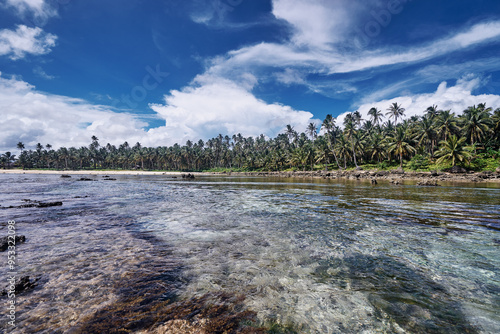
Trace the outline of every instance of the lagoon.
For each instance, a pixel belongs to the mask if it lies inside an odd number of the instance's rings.
[[[360,181],[205,176],[189,181],[166,176],[115,175],[116,181],[106,181],[100,176],[91,176],[97,181],[77,181],[78,177],[63,179],[56,175],[12,175],[0,175],[1,207],[18,206],[26,199],[45,202],[62,201],[61,207],[0,209],[1,231],[6,236],[7,221],[15,219],[17,234],[26,236],[26,242],[17,246],[18,276],[27,275],[38,283],[35,288],[17,295],[17,329],[11,330],[4,321],[0,326],[12,333],[84,333],[98,330],[126,328],[132,332],[146,332],[173,320],[162,313],[184,304],[210,296],[210,303],[234,303],[227,312],[252,311],[255,315],[253,326],[273,326],[275,332],[320,333],[500,333],[500,187],[475,185],[420,187],[412,184],[394,185],[382,182],[376,185]],[[1,253],[0,277],[7,278],[6,253]]]

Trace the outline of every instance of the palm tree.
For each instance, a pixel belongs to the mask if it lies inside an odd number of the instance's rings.
[[[343,133],[340,133],[338,139],[336,147],[338,151],[339,157],[343,157],[344,163],[344,169],[348,168],[347,167],[347,159],[350,157],[351,149],[349,141]]]
[[[327,139],[328,145],[330,149],[334,156],[336,162],[339,169],[341,169],[337,156],[335,152],[335,147],[338,130],[337,126],[335,125],[336,119],[331,116],[333,115],[329,114],[328,114],[323,122],[322,126],[324,130],[326,130]]]
[[[435,126],[434,119],[430,116],[427,115],[422,117],[420,122],[417,125],[417,131],[416,140],[418,140],[418,144],[421,145],[425,143],[429,150],[429,154],[433,157],[434,153],[434,144],[436,136]]]
[[[377,158],[378,163],[380,163],[380,158],[384,156],[386,149],[383,136],[379,133],[372,133],[370,137],[369,136],[368,146],[371,152],[370,157],[372,159]]]
[[[416,151],[412,145],[410,139],[408,135],[408,131],[405,127],[397,126],[396,130],[392,136],[388,138],[388,152],[393,153],[399,156],[400,164],[400,168],[404,167],[403,166],[403,156]]]
[[[446,141],[449,135],[453,134],[458,133],[459,130],[455,116],[456,115],[450,111],[452,110],[444,110],[446,111],[441,111],[438,115],[436,120],[436,124],[437,130],[441,138],[442,138]]]
[[[7,167],[10,168],[11,163],[15,162],[16,158],[15,158],[16,156],[12,154],[10,153],[12,152],[6,152],[6,153],[2,155],[3,160],[7,163]]]
[[[352,118],[357,128],[361,126],[362,119],[363,120],[361,115],[359,111],[354,111],[352,114]]]
[[[307,128],[307,132],[309,136],[310,136],[312,140],[316,139],[317,135],[317,128],[316,124],[310,122]]]
[[[437,105],[432,105],[426,109],[426,116],[427,116],[432,119],[434,119],[439,113]]]
[[[465,146],[466,140],[465,136],[459,139],[456,135],[452,135],[446,140],[440,142],[440,148],[437,154],[440,157],[437,161],[438,164],[445,162],[451,161],[453,166],[455,166],[457,161],[463,161],[467,158],[471,156],[471,152],[472,148],[468,146]]]
[[[400,105],[397,104],[399,103],[392,103],[392,104],[387,110],[389,111],[385,114],[389,116],[389,118],[394,118],[396,124],[398,119],[399,118],[405,116],[405,109]]]
[[[24,148],[25,150],[25,146],[22,142],[18,142],[17,145],[17,147],[21,152],[22,155]]]
[[[465,136],[469,142],[473,145],[482,141],[488,132],[490,123],[489,112],[488,110],[484,108],[484,103],[477,106],[479,107],[474,106],[467,108],[469,109],[464,110],[464,114],[461,116],[460,121]]]
[[[348,113],[344,119],[344,124],[345,128],[344,131],[346,135],[347,139],[348,137],[351,143],[351,147],[353,155],[353,160],[356,167],[357,168],[359,167],[357,163],[356,155],[354,145],[354,135],[356,131],[354,118],[352,113]]]
[[[497,108],[494,112],[493,116],[491,117],[492,125],[493,136],[497,141],[500,140],[500,108]]]
[[[288,124],[286,127],[286,128],[285,132],[288,137],[290,143],[292,142],[292,138],[293,139],[296,137],[297,133],[292,126]]]
[[[383,116],[383,112],[374,107],[372,107],[368,112],[368,114],[370,117],[372,121],[376,126],[380,124],[382,120]]]

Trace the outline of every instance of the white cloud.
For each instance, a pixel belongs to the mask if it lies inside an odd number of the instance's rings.
[[[33,70],[33,73],[44,79],[51,80],[55,79],[55,76],[50,75],[46,73],[44,69],[40,66],[35,66]]]
[[[40,55],[45,54],[50,52],[53,46],[54,48],[57,38],[54,34],[46,33],[40,28],[31,28],[24,25],[19,25],[15,31],[6,29],[0,31],[0,56],[5,55],[9,56],[12,60],[16,60],[22,58],[27,54]]]
[[[132,144],[139,142],[146,146],[157,146],[183,144],[188,140],[208,139],[221,133],[230,135],[240,133],[245,136],[257,136],[261,134],[274,136],[285,128],[286,124],[290,124],[299,130],[304,130],[313,115],[307,112],[294,110],[289,107],[277,104],[268,104],[256,98],[244,88],[229,81],[223,80],[209,84],[205,83],[195,88],[190,87],[180,91],[172,91],[170,95],[165,97],[166,105],[152,105],[152,109],[157,112],[158,117],[166,120],[166,126],[145,130],[147,124],[139,120],[142,116],[123,113],[118,113],[105,106],[93,105],[83,100],[39,92],[31,85],[17,78],[5,78],[0,75],[0,108],[2,115],[0,122],[0,152],[15,151],[17,142],[22,141],[28,148],[33,148],[39,142],[44,145],[50,143],[54,148],[87,146],[91,136],[96,135],[103,144],[110,143],[117,145],[126,141]],[[248,74],[246,83],[250,87],[253,79]],[[200,77],[198,82],[203,83],[204,78]]]
[[[230,135],[240,133],[245,136],[256,136],[263,134],[273,137],[283,130],[288,123],[299,129],[304,129],[313,116],[310,112],[292,110],[292,108],[278,104],[270,104],[258,99],[243,87],[229,80],[221,79],[209,82],[204,82],[207,78],[202,77],[197,80],[203,84],[185,88],[181,91],[173,90],[165,99],[165,105],[154,105],[150,106],[166,121],[166,132],[171,138],[175,138],[180,143],[184,143],[187,139],[208,138],[216,136],[220,133]]]
[[[57,11],[53,8],[44,0],[6,0],[6,5],[13,8],[17,11],[19,15],[24,16],[29,13],[33,14],[37,19],[42,19],[44,20],[50,17],[57,15]]]
[[[122,113],[117,113],[102,106],[92,105],[82,100],[61,96],[45,94],[37,91],[33,86],[17,78],[8,79],[0,76],[0,108],[1,112],[0,125],[0,152],[10,151],[16,151],[16,143],[21,141],[29,148],[33,148],[38,142],[44,144],[50,143],[56,148],[62,146],[73,146],[77,147],[89,144],[91,135],[95,135],[103,141],[119,144],[127,140],[131,141],[143,138],[148,134],[141,128],[147,124],[138,121],[133,115]]]
[[[404,95],[390,99],[365,103],[359,106],[358,110],[364,119],[369,119],[368,112],[372,107],[378,108],[385,114],[388,108],[391,104],[396,102],[406,109],[405,114],[405,119],[414,116],[422,116],[430,105],[437,105],[440,110],[450,110],[459,116],[467,107],[481,103],[486,103],[486,105],[495,108],[500,108],[500,95],[490,94],[474,95],[472,92],[481,86],[481,79],[468,76],[462,79],[458,80],[455,86],[448,87],[447,82],[442,82],[438,87],[436,91],[432,93],[413,95]],[[337,124],[341,125],[345,117],[346,113],[337,117]],[[384,121],[388,120],[385,117]]]
[[[332,44],[334,44],[344,40],[347,32],[351,26],[356,13],[361,8],[356,1],[342,0],[331,1],[329,0],[273,0],[273,13],[278,19],[282,19],[288,22],[294,29],[292,42],[298,46],[305,46],[315,48],[331,50]]]

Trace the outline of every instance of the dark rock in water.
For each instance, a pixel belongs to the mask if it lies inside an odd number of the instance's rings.
[[[71,176],[69,175],[64,174],[60,176],[62,177],[60,178],[71,178]]]
[[[465,168],[458,166],[454,166],[452,167],[447,170],[446,171],[450,173],[467,173],[467,170]]]
[[[391,183],[397,185],[401,184],[400,183],[400,181],[396,180],[391,180]]]
[[[7,287],[7,289],[2,290],[1,294],[2,296],[7,295],[10,293],[18,294],[21,292],[26,291],[32,289],[37,286],[36,282],[40,279],[36,279],[32,281],[31,281],[29,276],[22,276],[22,277],[18,279],[15,283]]]
[[[407,333],[462,334],[475,334],[480,332],[468,319],[462,310],[460,299],[447,291],[446,287],[441,285],[420,271],[390,257],[384,256],[357,255],[355,256],[326,260],[318,266],[314,274],[317,280],[345,288],[348,283],[350,291],[359,291],[367,294],[368,300],[373,307],[375,317],[389,319],[395,322]]]
[[[36,201],[27,200],[23,200],[29,204],[24,204],[17,206],[2,207],[1,209],[5,209],[24,208],[43,208],[63,205],[63,203],[58,201],[59,202],[48,202],[44,203]]]
[[[190,174],[183,174],[181,175],[183,179],[195,179],[195,176],[194,175],[189,173]]]
[[[371,182],[371,184],[375,185],[378,184],[377,180],[376,179],[372,179]]]
[[[83,177],[78,180],[79,181],[95,181],[92,179]]]
[[[420,181],[416,184],[419,186],[439,186],[439,185],[436,180],[422,180],[424,181]]]
[[[109,178],[111,176],[105,175],[103,176],[101,177],[103,178]]]
[[[432,177],[433,176],[436,177],[434,176],[439,176],[440,175],[438,171],[436,170],[430,172]]]
[[[45,203],[38,203],[38,206],[37,207],[41,208],[57,206],[61,206],[64,204],[61,202],[47,202]]]
[[[115,178],[107,178],[103,179],[104,181],[109,180],[110,181],[114,181],[118,179]]]
[[[0,251],[2,252],[7,250],[9,245],[9,237],[7,236],[5,237],[0,238]],[[17,236],[16,234],[15,238],[15,242],[16,244],[20,243],[24,243],[26,239],[24,235]],[[12,243],[12,238],[10,240]]]

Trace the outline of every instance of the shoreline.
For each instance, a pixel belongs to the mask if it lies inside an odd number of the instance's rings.
[[[383,180],[398,184],[399,182],[408,181],[418,182],[422,185],[438,185],[437,182],[478,183],[500,183],[500,172],[494,172],[453,173],[445,172],[419,172],[395,170],[387,171],[368,171],[362,170],[340,171],[321,171],[267,172],[178,172],[142,171],[127,170],[119,171],[84,170],[78,171],[35,170],[2,169],[0,174],[27,174],[50,175],[139,175],[141,176],[154,175],[174,176],[179,177],[190,174],[195,176],[250,176],[267,177],[290,178],[303,178],[328,179],[333,180],[337,179],[356,180],[370,180],[374,183]]]

